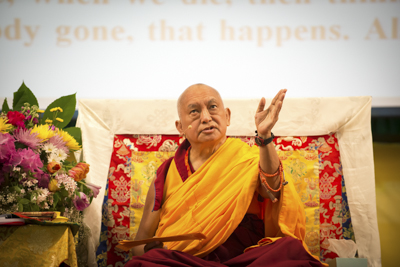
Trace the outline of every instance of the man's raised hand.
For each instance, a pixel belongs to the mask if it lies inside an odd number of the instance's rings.
[[[281,89],[273,99],[269,107],[264,110],[266,102],[264,97],[260,100],[255,116],[255,122],[257,130],[259,136],[265,138],[269,138],[271,135],[271,131],[277,121],[278,121],[279,115],[287,89]]]

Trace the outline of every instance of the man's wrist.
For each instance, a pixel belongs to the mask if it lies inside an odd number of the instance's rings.
[[[256,135],[257,136],[261,137],[263,139],[267,139],[271,137],[272,135],[272,131],[270,131],[270,130],[265,133],[261,133],[257,130],[255,131]]]
[[[257,145],[261,147],[264,146],[265,146],[272,142],[274,138],[274,136],[272,132],[270,132],[266,135],[258,135],[258,133],[259,132],[255,131],[256,132],[255,141]]]
[[[265,135],[259,134],[258,135],[259,137],[263,139],[267,139],[271,137],[271,132],[267,133],[269,134],[263,134]]]

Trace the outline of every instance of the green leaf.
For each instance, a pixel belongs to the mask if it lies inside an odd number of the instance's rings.
[[[53,195],[53,201],[57,201],[57,202],[61,199],[60,194],[59,192],[55,192]]]
[[[18,91],[14,93],[13,104],[13,109],[14,111],[18,111],[21,110],[21,107],[24,106],[24,103],[29,103],[31,106],[34,105],[38,106],[38,102],[35,96],[29,88],[23,83],[22,84],[18,90]]]
[[[58,202],[60,202],[58,201],[62,199],[61,198],[59,192],[57,192],[53,194],[53,206],[56,207]]]
[[[82,146],[82,140],[81,129],[78,127],[69,127],[62,130],[66,132],[67,132],[77,141],[80,146]]]
[[[31,210],[32,211],[40,211],[40,209],[38,205],[36,204],[31,204],[33,203],[30,204]]]
[[[16,191],[14,192],[20,193],[21,191],[21,189],[16,185],[12,188]]]
[[[62,197],[68,197],[68,191],[66,189],[62,188],[59,192],[60,192]]]
[[[53,120],[53,124],[57,127],[61,129],[67,125],[69,123],[73,116],[75,111],[76,101],[76,94],[72,94],[72,95],[63,96],[63,97],[57,99],[50,104],[45,111],[41,120],[41,124],[45,124],[46,119],[48,119]],[[54,117],[55,113],[56,112],[50,112],[51,109],[57,107],[58,107],[62,108],[63,112],[57,112],[57,118],[61,118],[64,122],[55,121],[56,117]]]
[[[31,202],[27,199],[23,198],[19,200],[18,203],[22,204],[23,205],[29,204]]]
[[[10,111],[10,109],[8,105],[7,98],[5,98],[2,106],[2,112],[6,113],[5,114],[9,111]]]
[[[17,142],[13,143],[15,144],[15,147],[17,150],[20,149],[28,148],[28,146],[22,143]]]
[[[24,208],[23,210],[23,205],[20,203],[18,203],[18,212],[23,212]]]

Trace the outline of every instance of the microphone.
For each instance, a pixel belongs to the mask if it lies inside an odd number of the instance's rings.
[[[183,136],[184,136],[187,130],[191,129],[192,127],[192,125],[189,125],[185,131],[182,131],[184,132],[180,135]]]

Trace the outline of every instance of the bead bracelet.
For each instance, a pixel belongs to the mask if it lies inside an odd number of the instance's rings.
[[[282,189],[282,185],[286,185],[287,183],[284,179],[284,177],[282,163],[283,162],[279,161],[280,164],[278,169],[276,173],[272,174],[269,174],[265,172],[261,169],[260,163],[259,162],[259,167],[260,179],[269,197],[274,204],[275,202],[276,204],[277,200],[271,192],[278,192]],[[272,189],[267,182],[265,178],[269,178],[277,176],[278,175],[280,175],[280,185],[278,189]]]

